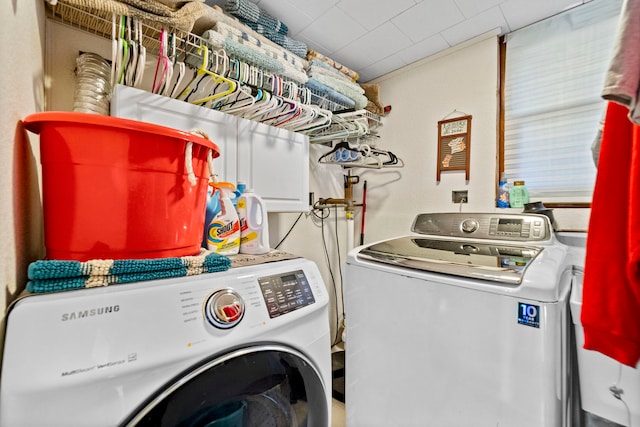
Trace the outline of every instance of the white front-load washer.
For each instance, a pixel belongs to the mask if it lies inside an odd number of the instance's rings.
[[[8,314],[0,390],[0,425],[13,427],[54,426],[154,426],[214,427],[249,426],[328,426],[331,418],[331,366],[327,292],[316,264],[306,259],[294,259],[252,266],[233,268],[225,272],[24,297],[15,303]]]
[[[436,427],[558,427],[568,425],[570,389],[567,345],[569,332],[568,303],[572,270],[565,265],[567,247],[556,240],[547,216],[522,214],[439,213],[418,215],[412,227],[413,234],[355,248],[349,254],[345,267],[345,384],[346,421],[349,427],[403,426]]]

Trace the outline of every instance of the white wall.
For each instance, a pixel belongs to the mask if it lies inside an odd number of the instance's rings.
[[[404,160],[406,167],[397,171],[398,177],[390,173],[378,174],[372,171],[366,175],[368,181],[367,242],[408,232],[413,219],[418,212],[459,210],[460,206],[452,202],[451,190],[468,190],[468,203],[461,208],[465,211],[485,211],[493,209],[497,138],[498,45],[496,37],[492,35],[457,48],[451,49],[433,58],[398,71],[376,81],[380,86],[382,103],[392,106],[392,111],[384,120],[384,126],[381,131],[381,146],[391,150]],[[440,182],[436,181],[438,121],[465,114],[472,116],[470,147],[470,180],[466,182],[464,171],[442,172]]]
[[[3,65],[0,75],[0,89],[2,96],[0,103],[0,192],[0,241],[2,245],[0,252],[0,287],[5,291],[0,294],[0,305],[3,309],[25,285],[27,264],[42,255],[42,232],[37,170],[38,160],[21,125],[21,119],[36,111],[44,109],[44,75],[43,71],[44,39],[44,6],[42,1],[25,1],[12,0],[0,2],[0,36],[3,40],[0,49]]]

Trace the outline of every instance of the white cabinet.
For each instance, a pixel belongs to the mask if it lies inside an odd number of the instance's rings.
[[[307,136],[283,129],[244,119],[238,119],[238,167],[237,171],[239,179],[245,181],[249,187],[253,187],[266,203],[268,211],[308,211],[309,195],[309,145]],[[272,209],[273,204],[278,209]]]
[[[248,188],[252,188],[264,199],[268,212],[288,212],[308,210],[309,176],[309,144],[307,136],[249,120],[134,88],[118,85],[114,91],[111,103],[111,115],[167,126],[186,131],[199,130],[204,131],[212,141],[216,143],[220,150],[220,156],[214,162],[216,172],[220,180],[233,182],[244,181]]]

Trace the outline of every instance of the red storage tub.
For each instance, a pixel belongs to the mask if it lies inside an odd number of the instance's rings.
[[[219,149],[213,142],[195,134],[137,121],[93,114],[62,112],[44,112],[28,116],[24,121],[27,130],[40,135],[45,246],[48,259],[85,261],[92,259],[131,259],[175,257],[199,254],[204,226],[205,206],[209,175],[207,158],[210,152],[213,158],[219,157]],[[191,165],[193,173],[190,181],[188,172]]]

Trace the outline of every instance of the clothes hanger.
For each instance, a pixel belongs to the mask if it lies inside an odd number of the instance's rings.
[[[360,157],[360,150],[351,146],[348,141],[342,141],[334,145],[333,149],[321,156],[318,161],[321,163],[332,163],[344,161],[355,160]]]
[[[270,117],[263,118],[260,120],[262,123],[269,124],[281,122],[286,119],[300,115],[300,110],[296,102],[286,99],[279,96],[277,98],[281,101],[281,105],[273,114],[269,114]]]
[[[347,120],[339,114],[333,114],[331,125],[323,129],[308,133],[310,137],[310,142],[317,143],[322,143],[340,140],[358,138],[365,136],[368,132],[368,127],[363,122],[356,120]]]
[[[211,108],[231,114],[235,114],[240,113],[254,105],[259,94],[252,92],[255,90],[250,87],[245,85],[239,86],[233,95],[225,98],[226,102],[219,101]]]
[[[168,48],[167,33],[164,28],[160,30],[159,43],[159,49],[152,87],[152,93],[157,94],[162,94],[166,82],[173,67],[167,54]]]
[[[316,109],[317,113],[317,117],[312,121],[304,125],[299,126],[290,128],[290,130],[307,134],[310,133],[317,132],[330,126],[332,122],[332,114],[330,110],[323,109],[318,106],[314,105],[309,105],[309,107]]]
[[[115,87],[117,78],[116,77],[116,73],[118,62],[117,55],[118,57],[118,42],[117,38],[116,25],[117,16],[114,12],[112,15],[112,46],[111,59],[112,57],[111,64],[111,88]]]
[[[171,71],[168,77],[164,88],[163,93],[166,96],[174,97],[183,78],[185,73],[185,67],[184,62],[178,61],[178,55],[176,45],[176,36],[173,32],[169,34],[168,52],[167,56],[169,57],[171,65]],[[172,76],[175,72],[174,67],[177,66],[178,73],[174,82],[172,82]]]
[[[115,45],[115,69],[113,69],[115,78],[115,83],[124,84],[124,74],[129,55],[129,50],[127,41],[125,39],[125,28],[126,16],[120,16],[118,20],[119,20],[116,44]],[[114,25],[111,30],[115,30]],[[113,44],[112,46],[112,54],[113,52]],[[115,15],[113,15],[113,16],[115,20]]]
[[[135,40],[136,34],[135,27],[132,35],[132,28],[133,26],[131,17],[127,17],[127,24],[126,28],[127,36],[127,42],[129,50],[129,57],[125,72],[124,80],[124,84],[128,86],[133,86],[135,79],[135,75],[137,68],[137,62],[139,58],[138,51],[138,44]]]
[[[134,17],[133,21],[135,37],[134,36],[134,41],[137,46],[137,53],[138,57],[136,61],[135,78],[134,76],[133,85],[135,87],[140,87],[143,77],[145,69],[146,61],[146,49],[143,43],[142,21],[135,18]]]
[[[303,127],[314,121],[318,117],[319,113],[319,109],[316,107],[297,102],[298,107],[302,113],[296,118],[287,119],[277,125],[287,129],[291,130],[295,128]]]
[[[270,113],[271,111],[279,108],[281,102],[280,98],[274,95],[268,91],[263,91],[263,101],[255,104],[254,109],[247,110],[243,115],[243,117],[250,120],[259,121],[260,118]]]
[[[174,62],[178,67],[178,73],[170,95],[172,98],[176,98],[178,96],[179,92],[180,85],[185,76],[186,72],[186,66],[184,61],[178,61],[178,54],[176,49],[175,54],[175,58]],[[175,36],[173,42],[175,50]],[[186,58],[186,53],[185,56]]]
[[[209,60],[209,51],[208,47],[201,44],[196,54],[201,55],[202,59],[200,67],[198,68],[194,77],[184,90],[180,96],[185,101],[195,104],[204,104],[208,102],[228,95],[232,93],[236,90],[237,86],[236,82],[220,75],[212,72],[208,70]],[[188,99],[198,92],[205,92],[207,82],[215,83],[214,89],[208,91],[209,95],[203,98],[191,101]],[[223,82],[227,85],[227,89],[220,92],[216,92]],[[203,88],[199,88],[201,83],[203,83]]]

